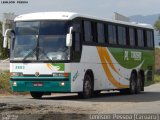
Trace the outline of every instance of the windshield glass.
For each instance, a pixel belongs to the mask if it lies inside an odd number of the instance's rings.
[[[69,49],[70,48],[66,47],[66,34],[68,33],[69,25],[67,21],[31,21],[29,22],[16,22],[15,33],[16,33],[15,38],[16,39],[12,40],[11,47],[11,60],[53,60],[51,61],[58,60],[70,60]]]
[[[39,34],[42,35],[66,35],[68,31],[67,27],[68,29],[68,22],[62,21],[53,21],[55,22],[51,21],[41,21],[40,29]]]
[[[13,40],[12,47],[11,52],[12,50],[11,54],[12,52],[11,57],[12,59],[19,60],[23,59],[24,57],[36,48],[37,43],[37,39],[36,35],[18,35],[20,36],[16,36],[15,40]],[[34,55],[33,55],[29,57],[31,58],[30,59],[36,60],[36,56]]]
[[[15,29],[16,35],[38,35],[39,30],[39,26],[40,22],[16,22],[16,28]]]
[[[68,52],[69,52],[67,47],[66,46],[65,42],[66,40],[66,36],[64,35],[60,35],[62,36],[58,35],[59,36],[54,35],[43,35],[39,37],[39,43],[40,51],[43,51],[41,52],[40,53],[39,58],[40,60],[44,60],[48,58],[45,57],[47,57],[51,60],[66,60],[70,59],[67,57],[69,57]]]

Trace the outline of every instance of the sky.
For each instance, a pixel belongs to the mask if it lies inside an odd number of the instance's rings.
[[[117,12],[122,14],[126,16],[139,15],[148,15],[160,13],[160,0],[24,0],[29,2],[27,3],[29,4],[2,4],[3,1],[8,1],[6,0],[0,0],[0,19],[2,19],[2,14],[5,12],[13,12],[18,15],[26,13],[36,12],[51,11],[67,11],[90,15],[105,18],[112,18],[114,12]],[[16,1],[18,0],[14,0],[12,1]]]

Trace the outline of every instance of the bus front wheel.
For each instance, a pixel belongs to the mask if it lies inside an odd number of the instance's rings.
[[[42,98],[43,94],[43,92],[30,92],[31,96],[35,99],[39,99]]]
[[[88,75],[85,75],[84,79],[83,88],[83,92],[78,93],[79,97],[87,99],[88,98],[92,97],[93,91],[93,84],[92,86],[93,82],[92,84],[92,79],[90,75],[86,74]]]

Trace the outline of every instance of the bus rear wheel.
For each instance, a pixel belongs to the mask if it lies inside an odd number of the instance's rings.
[[[136,83],[136,94],[140,93],[143,86],[142,83],[142,78],[143,77],[139,76]]]
[[[43,92],[30,92],[31,96],[35,99],[41,99],[43,95]]]
[[[92,84],[92,79],[90,75],[86,74],[88,75],[85,75],[84,79],[83,88],[83,92],[79,93],[78,94],[79,97],[87,99],[87,98],[91,98],[93,93],[93,84],[92,86],[93,82]]]
[[[130,82],[130,89],[129,87],[130,94],[135,94],[136,92],[137,84],[136,80],[137,82],[137,78],[135,74],[136,73],[132,73],[131,75]]]

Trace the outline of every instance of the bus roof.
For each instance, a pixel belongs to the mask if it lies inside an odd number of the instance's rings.
[[[77,17],[81,17],[86,18],[98,20],[109,22],[116,23],[120,24],[133,26],[138,27],[153,29],[153,26],[149,24],[140,23],[132,22],[127,22],[115,20],[110,19],[100,18],[92,16],[77,14],[79,13],[69,12],[39,12],[35,13],[32,13],[20,15],[16,17],[14,21],[26,21],[41,20],[71,20]]]

